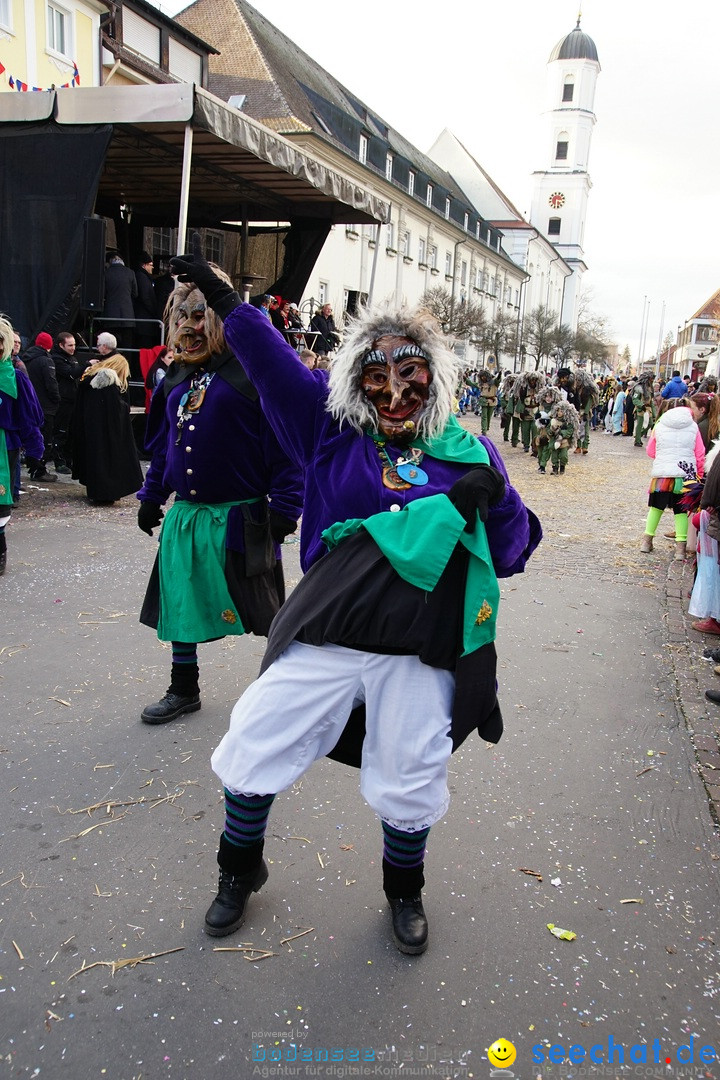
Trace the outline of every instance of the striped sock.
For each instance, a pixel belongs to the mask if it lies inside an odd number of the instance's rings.
[[[430,831],[430,827],[412,832],[404,832],[390,825],[386,821],[381,820],[384,844],[383,851],[383,861],[403,871],[423,866],[427,838]]]
[[[226,818],[224,835],[231,844],[240,847],[248,847],[263,841],[269,814],[275,795],[236,794],[224,789],[225,798]]]
[[[198,664],[197,644],[193,643],[178,642],[172,641],[172,664]]]
[[[186,697],[191,697],[199,694],[199,669],[196,643],[178,642],[173,641],[172,646],[172,656],[170,692]]]

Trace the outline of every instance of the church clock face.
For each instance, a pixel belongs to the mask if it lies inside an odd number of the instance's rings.
[[[562,208],[564,205],[566,200],[564,194],[560,192],[555,192],[549,196],[549,203],[550,207],[556,210]]]

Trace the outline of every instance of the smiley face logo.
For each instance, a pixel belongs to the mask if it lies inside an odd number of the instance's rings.
[[[516,1058],[516,1050],[513,1044],[504,1038],[500,1038],[493,1043],[487,1050],[488,1058],[491,1064],[497,1068],[510,1068],[513,1064]]]

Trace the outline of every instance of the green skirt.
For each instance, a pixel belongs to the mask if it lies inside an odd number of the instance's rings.
[[[160,586],[160,605],[157,631],[160,641],[205,641],[229,635],[241,635],[246,633],[228,589],[225,573],[226,541],[228,514],[239,503],[207,504],[176,501],[166,513],[160,533],[158,563]],[[170,596],[173,602],[165,603]]]

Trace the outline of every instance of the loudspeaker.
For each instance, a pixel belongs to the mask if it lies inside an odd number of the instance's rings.
[[[104,301],[104,288],[106,233],[106,224],[104,218],[94,215],[84,219],[84,230],[80,298],[81,310],[98,312],[102,310]]]

